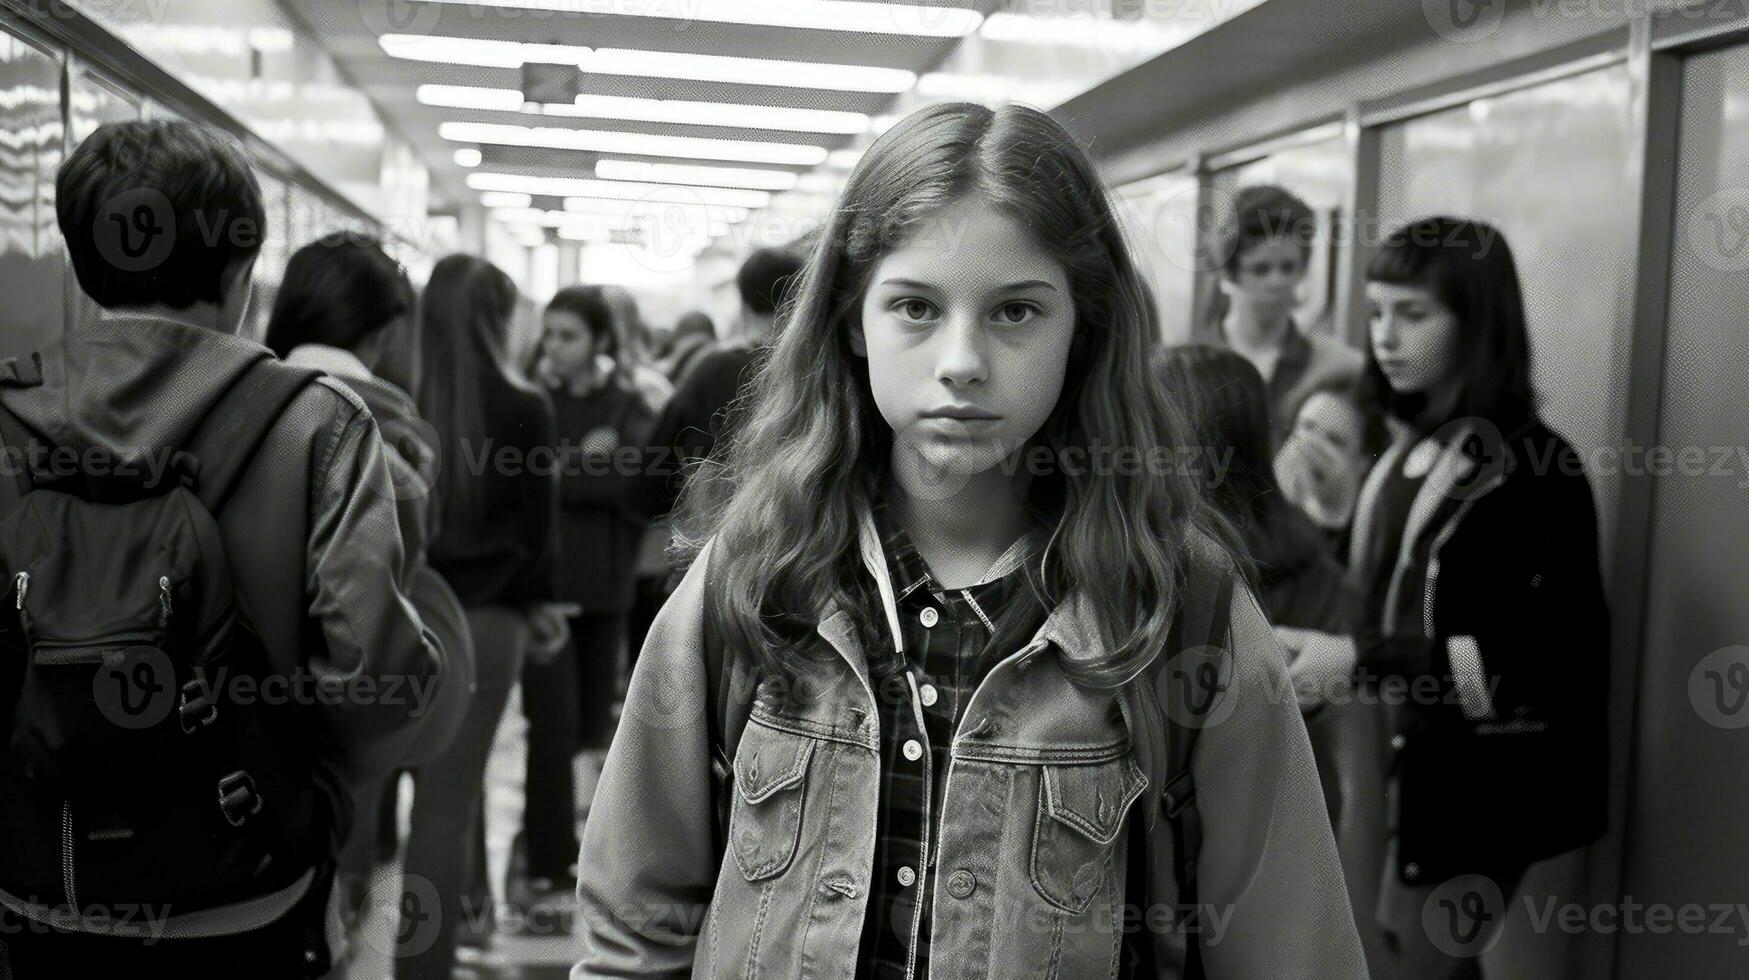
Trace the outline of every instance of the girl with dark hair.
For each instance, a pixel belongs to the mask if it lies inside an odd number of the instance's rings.
[[[436,919],[435,933],[424,927],[401,929],[397,974],[400,978],[449,978],[454,960],[457,928],[465,919],[462,898],[475,857],[485,765],[494,733],[525,655],[541,659],[553,657],[568,638],[564,608],[553,600],[553,545],[557,487],[553,412],[545,395],[510,366],[506,340],[517,297],[516,286],[505,273],[483,259],[457,254],[438,261],[425,290],[420,327],[421,378],[418,403],[435,430],[440,462],[436,486],[439,532],[428,547],[433,566],[449,581],[466,607],[476,655],[476,693],[458,734],[442,754],[415,771],[416,791],[405,868],[404,913]]]
[[[1365,384],[1391,421],[1397,437],[1368,477],[1360,497],[1350,551],[1350,571],[1367,591],[1359,626],[1352,636],[1277,630],[1313,691],[1358,669],[1360,683],[1378,687],[1391,734],[1391,805],[1379,915],[1390,977],[1479,977],[1478,953],[1492,943],[1508,901],[1530,863],[1584,845],[1600,834],[1605,820],[1608,615],[1600,577],[1594,502],[1577,453],[1537,416],[1520,282],[1511,250],[1497,229],[1478,221],[1435,216],[1413,222],[1389,236],[1370,264],[1366,288],[1371,344]],[[1451,935],[1432,935],[1422,920],[1436,889],[1458,879],[1442,902]]]
[[[579,895],[588,932],[579,976],[739,976],[1180,976],[1198,969],[1213,977],[1360,975],[1365,971],[1303,725],[1283,690],[1286,665],[1252,596],[1235,578],[1230,529],[1175,466],[1157,464],[1179,440],[1179,413],[1147,374],[1154,323],[1106,191],[1085,153],[1056,120],[1032,108],[949,103],[922,108],[880,136],[858,163],[790,295],[776,345],[758,367],[747,415],[685,488],[676,549],[692,563],[645,643],[584,836]],[[1229,681],[1206,699],[1160,699],[1158,683],[1180,691],[1166,660],[1196,622],[1223,640],[1206,666]],[[1168,778],[1166,732],[1192,700],[1222,712]],[[1197,926],[1178,914],[1180,901],[1215,911]],[[1142,930],[1118,926],[1136,906],[1150,910]]]
[[[427,547],[436,530],[430,487],[437,471],[438,451],[432,430],[421,418],[410,394],[377,374],[394,338],[404,338],[417,311],[416,294],[404,270],[375,239],[342,231],[303,246],[290,258],[274,304],[265,344],[291,365],[321,369],[344,382],[368,407],[386,446],[395,490],[397,521],[407,564],[408,593],[427,628],[438,636],[448,659],[438,701],[429,707],[417,741],[407,747],[403,762],[411,767],[434,759],[456,735],[473,696],[473,646],[461,603],[441,576],[427,564]],[[372,869],[379,859],[380,820],[394,821],[395,777],[382,784],[359,788],[351,835],[342,850],[336,884],[343,896],[342,913],[351,924],[362,907]]]
[[[529,722],[524,831],[525,872],[506,889],[512,903],[532,913],[543,907],[568,905],[575,890],[576,839],[573,758],[579,750],[605,751],[612,732],[611,707],[617,696],[625,657],[626,622],[633,603],[634,568],[645,526],[623,503],[624,486],[636,472],[627,466],[633,448],[641,446],[653,416],[623,365],[610,307],[598,286],[571,286],[557,292],[544,312],[539,378],[554,406],[562,465],[556,573],[558,594],[581,611],[570,620],[571,648],[549,663],[528,663],[522,671],[523,707]]]

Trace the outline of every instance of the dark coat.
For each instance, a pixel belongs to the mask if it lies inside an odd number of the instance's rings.
[[[633,598],[634,568],[647,522],[625,505],[626,487],[637,479],[648,458],[643,448],[654,415],[639,394],[627,385],[610,382],[580,397],[560,388],[550,388],[563,466],[560,485],[559,546],[556,570],[557,589],[561,599],[581,604],[585,615],[622,614],[630,610]]]
[[[1381,562],[1393,562],[1387,594],[1373,603],[1355,637],[1361,677],[1396,691],[1392,766],[1400,788],[1399,872],[1410,883],[1434,882],[1458,873],[1497,873],[1583,845],[1601,834],[1605,822],[1607,771],[1606,688],[1610,626],[1599,566],[1595,508],[1578,454],[1558,435],[1535,419],[1504,436],[1480,420],[1448,443],[1418,492],[1397,556],[1376,555],[1382,534],[1369,524],[1380,485],[1409,447],[1401,441],[1384,455],[1361,493],[1350,564],[1360,581],[1371,581]]]

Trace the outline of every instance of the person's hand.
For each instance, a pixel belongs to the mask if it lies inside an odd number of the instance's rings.
[[[1289,675],[1302,710],[1309,710],[1327,703],[1333,695],[1350,685],[1357,657],[1353,637],[1333,635],[1317,631],[1278,626],[1274,628],[1275,635],[1290,657]]]
[[[545,665],[552,663],[569,642],[571,636],[569,617],[578,613],[580,609],[573,603],[546,603],[532,607],[529,611],[529,621],[531,636],[529,655],[536,664]]]

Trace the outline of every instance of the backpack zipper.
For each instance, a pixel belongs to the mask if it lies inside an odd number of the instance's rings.
[[[77,910],[78,906],[75,893],[74,836],[70,801],[64,801],[62,815],[62,874],[63,884],[69,906]]]
[[[30,575],[27,571],[20,571],[14,575],[15,589],[15,607],[18,613],[21,624],[28,630],[28,613],[25,607],[25,600],[28,592]]]

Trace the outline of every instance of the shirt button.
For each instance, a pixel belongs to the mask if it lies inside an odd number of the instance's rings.
[[[976,878],[969,870],[960,869],[953,872],[948,879],[947,887],[950,894],[957,899],[965,899],[972,895],[976,887]]]
[[[1400,734],[1392,736],[1390,741],[1391,747],[1396,750],[1402,750],[1406,745],[1406,737]]]
[[[938,692],[932,685],[924,684],[920,689],[920,695],[923,705],[927,707],[935,705],[938,700]]]
[[[939,611],[933,607],[926,607],[921,612],[919,616],[922,625],[927,628],[931,628],[939,622]]]
[[[923,753],[922,747],[916,739],[906,740],[902,747],[903,753],[907,760],[912,761],[917,761]]]
[[[916,877],[915,871],[910,866],[905,866],[900,868],[897,874],[897,879],[902,887],[909,887],[915,883]]]

